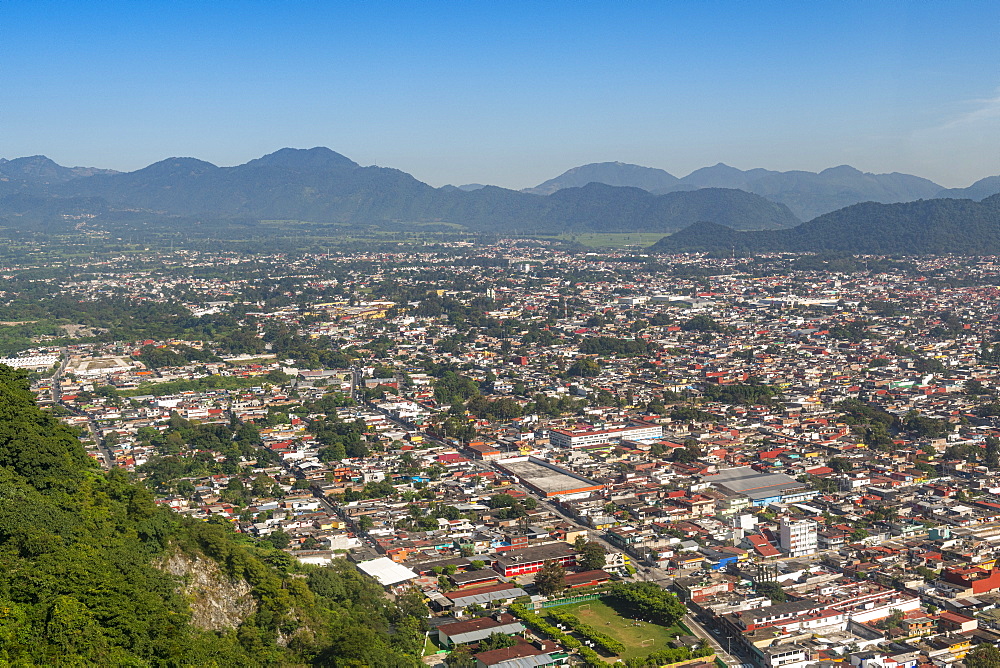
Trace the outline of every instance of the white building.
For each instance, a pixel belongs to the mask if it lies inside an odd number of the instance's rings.
[[[781,550],[793,557],[813,554],[817,551],[818,543],[817,523],[809,520],[782,519],[779,524],[779,546]]]
[[[781,644],[774,646],[766,647],[760,650],[764,658],[764,663],[767,668],[803,668],[811,662],[810,654],[807,648],[801,645],[795,644]]]
[[[58,355],[35,355],[33,356],[0,358],[0,363],[15,368],[31,369],[39,371],[43,371],[54,366],[60,359]]]
[[[554,429],[549,432],[550,443],[555,447],[566,448],[578,448],[605,444],[624,439],[640,441],[662,438],[663,432],[663,426],[644,422],[634,422],[627,425],[619,425],[601,429]]]

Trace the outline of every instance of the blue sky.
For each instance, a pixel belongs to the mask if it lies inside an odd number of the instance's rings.
[[[741,168],[817,170],[846,163],[867,171],[916,173],[948,186],[963,186],[1000,168],[1000,2],[722,2],[555,2],[311,2],[306,0],[92,1],[0,0],[0,157],[45,154],[60,163],[132,170],[168,156],[194,156],[222,165],[238,164],[285,146],[328,146],[359,162],[400,168],[431,184],[482,182],[517,188],[530,186],[582,163],[617,160],[663,168],[678,176],[719,161]]]

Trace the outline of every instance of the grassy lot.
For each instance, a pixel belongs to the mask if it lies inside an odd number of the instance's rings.
[[[636,657],[644,657],[654,651],[665,648],[668,640],[672,639],[677,635],[686,635],[685,631],[675,626],[669,628],[645,622],[639,622],[639,626],[635,626],[635,621],[619,614],[615,609],[598,599],[586,602],[556,607],[551,609],[563,613],[569,613],[575,615],[584,623],[604,632],[625,644],[628,649],[619,657],[624,660]]]
[[[570,241],[574,241],[586,246],[594,248],[648,247],[669,234],[665,233],[646,233],[635,232],[631,233],[564,233],[555,238]]]
[[[268,382],[265,378],[261,376],[246,378],[231,376],[210,375],[205,377],[191,380],[181,379],[156,383],[143,382],[135,389],[118,391],[117,394],[124,397],[152,395],[159,396],[187,391],[203,391],[215,389],[221,389],[234,390],[263,385]]]
[[[439,644],[437,640],[437,633],[432,631],[431,633],[426,636],[422,656],[428,656],[433,655],[442,650],[446,649]]]

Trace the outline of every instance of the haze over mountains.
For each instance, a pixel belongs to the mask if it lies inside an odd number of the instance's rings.
[[[1000,193],[1000,176],[992,176],[978,180],[970,186],[966,188],[944,189],[935,196],[938,198],[972,199],[978,201],[982,200],[995,194]]]
[[[544,182],[533,188],[522,190],[533,194],[549,195],[563,188],[581,187],[593,182],[616,186],[627,186],[640,188],[652,192],[669,192],[681,181],[664,170],[619,162],[605,162],[588,164],[570,169],[559,176]]]
[[[866,254],[1000,254],[1000,193],[978,201],[967,199],[938,199],[892,204],[867,202],[840,209],[790,229],[742,232],[710,222],[698,223],[662,239],[652,246],[652,250],[667,252],[707,251],[720,253],[739,252],[832,252]]]
[[[38,155],[10,160],[0,157],[0,189],[0,195],[8,192],[7,188],[13,189],[28,188],[34,185],[48,185],[66,182],[77,178],[102,174],[116,174],[114,170],[102,169],[90,167],[62,167],[45,156]]]
[[[701,244],[713,234],[721,241],[735,230],[798,230],[793,234],[740,237],[740,243],[751,249],[790,239],[818,239],[803,232],[827,224],[840,225],[862,239],[880,221],[910,217],[904,227],[916,230],[916,217],[929,214],[939,228],[970,226],[966,218],[992,221],[992,209],[943,205],[907,207],[901,203],[942,197],[981,200],[1000,191],[1000,176],[984,178],[966,189],[944,189],[929,180],[906,174],[867,174],[846,165],[815,173],[802,171],[740,170],[720,163],[678,178],[663,170],[617,162],[582,165],[524,192],[477,184],[435,188],[397,169],[362,165],[328,148],[283,149],[235,167],[221,167],[193,158],[169,158],[128,174],[90,167],[63,167],[42,156],[0,161],[0,225],[10,230],[54,230],[70,228],[81,217],[100,223],[141,220],[143,225],[172,225],[179,231],[208,220],[233,227],[271,220],[293,220],[325,225],[458,225],[473,231],[522,233],[601,232],[676,232],[697,223],[713,223],[686,230],[671,244]],[[874,209],[861,202],[880,203],[890,210]],[[795,227],[804,219],[814,219],[815,225]]]
[[[51,208],[54,202],[92,203],[107,208],[171,216],[190,216],[220,219],[281,220],[358,224],[433,223],[458,224],[474,230],[507,231],[626,231],[671,232],[701,220],[713,220],[738,229],[768,229],[792,226],[800,222],[786,207],[753,194],[731,189],[708,188],[701,191],[654,194],[642,189],[594,184],[561,190],[548,197],[488,186],[469,191],[452,187],[434,188],[397,169],[361,165],[327,148],[285,149],[236,167],[222,167],[193,158],[170,158],[130,173],[102,173],[65,180],[42,179],[26,173],[0,174],[6,198],[0,200],[0,215],[6,214],[11,226],[11,214],[23,214],[34,206]]]
[[[802,220],[809,220],[825,213],[861,202],[870,201],[885,203],[903,202],[947,196],[956,197],[971,197],[958,191],[948,191],[928,179],[901,173],[879,174],[865,173],[846,165],[830,168],[818,173],[803,171],[780,172],[759,168],[744,171],[721,163],[697,170],[680,179],[662,170],[617,162],[585,164],[525,191],[548,195],[562,188],[579,186],[591,181],[612,185],[640,187],[657,194],[710,187],[737,189],[756,194],[785,205]],[[969,192],[983,193],[978,199],[1000,191],[1000,177],[996,177],[998,182],[985,184],[983,188]]]

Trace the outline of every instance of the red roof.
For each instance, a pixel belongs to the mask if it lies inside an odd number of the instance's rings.
[[[768,557],[779,556],[781,552],[772,545],[762,536],[753,534],[747,536],[747,540],[752,544],[754,548],[761,556]]]
[[[973,621],[975,619],[970,617],[949,611],[945,611],[940,613],[939,614],[939,618],[953,623],[962,624]]]

